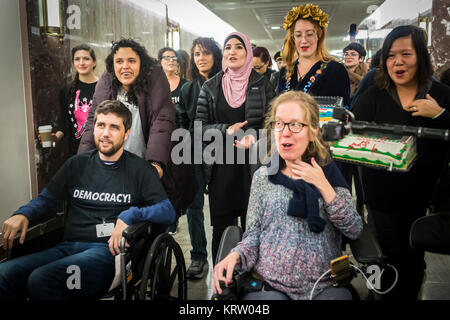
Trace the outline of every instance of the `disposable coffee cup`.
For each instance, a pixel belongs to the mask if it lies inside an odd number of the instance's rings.
[[[52,126],[50,125],[47,125],[43,126],[39,126],[38,130],[40,135],[41,143],[42,147],[44,148],[48,148],[52,146],[52,139],[51,135],[52,131]]]

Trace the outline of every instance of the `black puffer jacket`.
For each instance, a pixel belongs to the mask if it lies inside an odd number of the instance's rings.
[[[248,129],[258,129],[263,128],[266,115],[269,108],[269,103],[275,95],[274,88],[265,76],[259,74],[253,70],[250,75],[244,106],[245,108],[245,118],[249,123],[243,127],[244,131]],[[225,136],[227,127],[233,124],[218,123],[217,118],[217,107],[216,103],[220,90],[222,90],[221,83],[224,72],[220,72],[204,83],[200,92],[197,105],[196,121],[202,121],[202,129],[203,133],[209,129],[219,129]],[[212,165],[204,165],[205,171],[206,181],[209,182],[211,177]]]

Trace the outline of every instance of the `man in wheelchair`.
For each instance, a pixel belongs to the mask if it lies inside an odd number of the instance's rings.
[[[223,287],[219,282],[230,283],[235,265],[240,272],[252,271],[254,282],[259,288],[244,295],[243,299],[259,300],[274,299],[309,299],[311,292],[314,288],[314,299],[328,299],[343,300],[352,298],[351,293],[345,287],[335,288],[329,279],[325,278],[316,283],[330,267],[330,261],[341,256],[341,240],[342,234],[353,240],[359,237],[363,229],[362,219],[355,210],[350,192],[337,166],[332,162],[330,154],[323,141],[319,128],[319,111],[313,98],[299,91],[290,91],[281,95],[272,101],[270,118],[268,129],[274,131],[273,137],[280,162],[279,168],[276,174],[269,175],[267,167],[262,167],[255,172],[252,183],[247,216],[247,229],[241,242],[220,262],[214,267],[213,282],[213,293],[223,294]]]
[[[36,253],[16,258],[0,264],[0,299],[17,299],[27,297],[31,299],[65,299],[97,297],[107,291],[115,275],[115,255],[120,253],[122,233],[129,225],[144,221],[165,224],[173,223],[175,211],[167,196],[156,171],[148,162],[135,155],[124,150],[124,141],[129,137],[132,120],[131,112],[120,101],[105,101],[96,108],[94,123],[94,138],[97,149],[69,158],[39,195],[39,196],[20,208],[2,226],[3,249],[10,249],[18,232],[20,232],[20,243],[24,242],[29,225],[41,220],[62,201],[67,201],[67,215],[65,224],[63,241],[52,248]],[[79,270],[80,281],[77,287],[69,285],[69,279],[74,269]]]

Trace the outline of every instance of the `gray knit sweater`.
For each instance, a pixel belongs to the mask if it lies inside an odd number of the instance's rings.
[[[323,198],[319,198],[319,206],[320,216],[327,221],[324,231],[320,233],[315,233],[309,230],[307,220],[287,215],[289,202],[294,192],[281,185],[271,184],[266,173],[266,167],[262,167],[255,172],[252,183],[247,215],[247,229],[241,242],[232,251],[239,252],[241,259],[240,271],[255,270],[272,287],[287,294],[291,299],[308,299],[315,282],[324,273],[330,269],[330,261],[342,255],[341,248],[341,238],[342,234],[352,239],[358,238],[363,228],[362,220],[354,208],[352,197],[348,189],[340,187],[335,187],[336,197],[332,202],[326,205]],[[326,276],[318,283],[314,292],[314,297],[324,289],[332,285],[330,277]]]

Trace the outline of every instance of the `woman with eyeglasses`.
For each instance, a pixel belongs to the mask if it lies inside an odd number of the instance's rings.
[[[367,65],[364,61],[366,55],[366,51],[362,45],[356,42],[352,42],[343,49],[343,53],[344,59],[343,63],[349,75],[351,87],[350,95],[351,100],[360,82],[368,72]]]
[[[196,120],[201,121],[203,133],[213,130],[223,138],[223,148],[218,148],[213,156],[214,164],[204,164],[206,182],[208,188],[211,222],[213,229],[212,246],[213,264],[215,261],[222,234],[226,227],[236,224],[239,217],[244,230],[245,228],[245,220],[251,180],[248,148],[258,139],[255,135],[257,130],[263,127],[263,122],[270,101],[274,95],[272,86],[268,80],[253,69],[253,56],[252,49],[249,39],[242,33],[236,32],[229,34],[224,42],[222,66],[222,71],[204,83],[199,95],[197,106]],[[245,159],[238,162],[238,154],[243,154]],[[252,132],[246,132],[247,129],[257,129]],[[205,152],[209,150],[205,147]]]
[[[444,179],[448,166],[449,142],[419,138],[416,143],[418,156],[409,172],[399,173],[362,167],[362,179],[365,196],[365,202],[369,216],[373,220],[376,234],[388,262],[398,269],[398,282],[391,292],[382,296],[385,299],[416,300],[423,281],[425,265],[424,252],[410,248],[410,229],[415,220],[426,215],[434,196],[439,179]],[[395,27],[386,37],[382,46],[380,64],[375,73],[375,84],[362,93],[356,101],[353,110],[357,120],[388,124],[441,129],[450,129],[450,89],[432,78],[433,71],[425,35],[422,29],[411,25]],[[388,269],[381,279],[382,290],[388,288],[394,280],[394,276]]]
[[[169,82],[171,92],[172,102],[174,104],[176,112],[176,120],[178,127],[182,127],[181,121],[181,117],[179,109],[179,102],[180,98],[181,88],[186,81],[187,83],[186,79],[180,77],[180,67],[178,61],[178,57],[177,52],[173,49],[169,47],[166,47],[159,50],[158,55],[158,60],[162,68],[166,75]]]
[[[176,51],[172,48],[168,47],[164,47],[159,50],[158,55],[158,60],[166,76],[169,83],[171,94],[172,100],[175,110],[175,116],[176,122],[178,127],[182,127],[183,116],[179,104],[181,88],[185,82],[186,84],[186,79],[180,77],[180,66],[178,62],[178,55]],[[168,227],[168,234],[175,235],[178,231],[178,218],[174,223]]]
[[[273,151],[272,162],[276,157],[280,165],[275,173],[269,172],[267,167],[263,166],[256,171],[253,177],[247,214],[247,229],[242,239],[229,255],[215,266],[213,276],[213,292],[222,294],[219,281],[227,283],[231,280],[235,268],[238,272],[250,272],[249,278],[261,281],[263,290],[246,293],[245,300],[286,300],[290,299],[339,300],[348,300],[352,298],[349,289],[333,287],[330,277],[324,277],[318,281],[330,268],[330,261],[341,256],[341,236],[344,235],[352,239],[358,238],[363,228],[362,220],[355,210],[349,188],[339,170],[332,160],[328,145],[323,140],[319,126],[319,112],[316,102],[311,96],[299,91],[289,91],[277,97],[271,104],[271,110],[266,122],[266,128],[271,134]]]
[[[276,90],[277,94],[292,90],[299,90],[315,96],[338,96],[343,98],[343,102],[345,106],[350,106],[350,81],[345,67],[335,60],[328,52],[325,46],[326,42],[326,35],[328,23],[328,15],[317,6],[308,4],[292,8],[286,16],[284,21],[283,26],[287,33],[284,40],[282,55],[287,67],[281,71]]]

